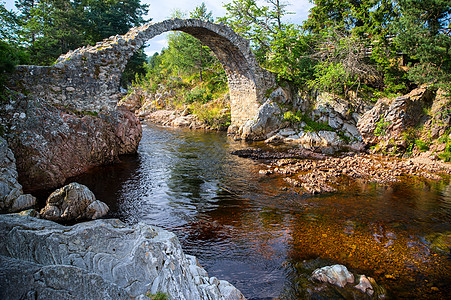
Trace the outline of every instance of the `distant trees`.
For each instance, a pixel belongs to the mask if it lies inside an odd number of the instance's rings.
[[[0,5],[0,13],[2,17],[1,40],[11,46],[24,51],[27,55],[27,63],[41,65],[51,65],[59,55],[85,45],[93,44],[114,34],[125,34],[131,27],[139,25],[145,21],[143,17],[147,12],[147,5],[140,4],[140,0],[130,0],[126,1],[116,0],[16,0],[17,12],[11,12],[6,10],[3,4]],[[144,52],[140,51],[131,61],[125,73],[145,72],[142,66],[146,59]]]
[[[399,48],[407,57],[411,64],[409,72],[409,79],[419,83],[439,83],[450,84],[451,80],[451,8],[449,0],[398,0],[398,7],[399,17],[393,24],[393,30],[395,34],[395,41]]]

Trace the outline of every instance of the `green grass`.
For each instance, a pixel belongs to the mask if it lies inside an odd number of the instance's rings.
[[[293,125],[298,124],[302,122],[303,122],[307,125],[304,128],[305,131],[313,132],[324,131],[333,131],[335,130],[326,123],[318,122],[317,122],[311,119],[307,116],[298,111],[294,114],[292,111],[288,111],[284,113],[284,120],[289,122],[289,123]]]
[[[151,294],[150,292],[146,294],[146,296],[153,300],[166,300],[168,299],[168,295],[166,293],[160,292],[155,293],[157,294]]]

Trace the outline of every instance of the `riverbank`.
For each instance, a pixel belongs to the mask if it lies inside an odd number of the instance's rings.
[[[348,152],[332,157],[305,149],[301,150],[297,149],[282,152],[278,151],[260,151],[249,149],[233,153],[237,155],[263,161],[266,163],[266,168],[260,170],[260,174],[268,176],[275,174],[282,176],[284,181],[292,187],[297,188],[299,193],[319,194],[327,192],[335,192],[344,179],[359,180],[368,183],[388,184],[400,181],[402,177],[410,176],[438,181],[451,174],[451,164],[431,159],[427,156],[421,156],[413,158],[405,159],[362,153]]]

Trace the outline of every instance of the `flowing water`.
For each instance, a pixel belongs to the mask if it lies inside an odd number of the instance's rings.
[[[302,195],[291,189],[277,176],[263,176],[258,173],[264,163],[231,155],[231,151],[260,145],[233,141],[223,133],[162,128],[149,125],[143,127],[143,137],[137,155],[122,157],[122,163],[93,169],[89,172],[73,179],[90,187],[98,198],[110,205],[112,217],[117,217],[128,223],[143,222],[170,230],[177,234],[186,253],[195,255],[210,275],[229,281],[242,291],[248,299],[301,299],[310,297],[315,285],[307,279],[314,268],[335,263],[345,264],[354,273],[370,275],[386,288],[389,298],[421,298],[442,299],[450,294],[451,261],[448,248],[441,252],[432,246],[449,238],[451,227],[451,187],[446,181],[434,182],[411,178],[389,185],[366,184],[362,182],[344,182],[338,193],[315,196]],[[312,295],[315,298],[349,298],[349,294],[331,291]]]

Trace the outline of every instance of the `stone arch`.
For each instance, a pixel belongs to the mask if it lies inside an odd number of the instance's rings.
[[[130,57],[149,40],[156,36],[168,31],[180,31],[190,34],[212,49],[222,64],[226,72],[229,86],[231,103],[232,125],[241,126],[245,121],[256,117],[258,108],[264,100],[264,93],[275,85],[275,79],[272,73],[260,68],[249,46],[249,42],[225,25],[202,21],[197,19],[171,19],[156,24],[149,23],[142,26],[133,28],[126,34],[113,36],[95,45],[80,48],[60,56],[55,64],[51,67],[29,66],[19,66],[16,73],[15,81],[23,84],[30,93],[45,98],[52,103],[68,107],[80,111],[94,111],[114,109],[120,97],[119,90],[119,84],[121,76]]]

